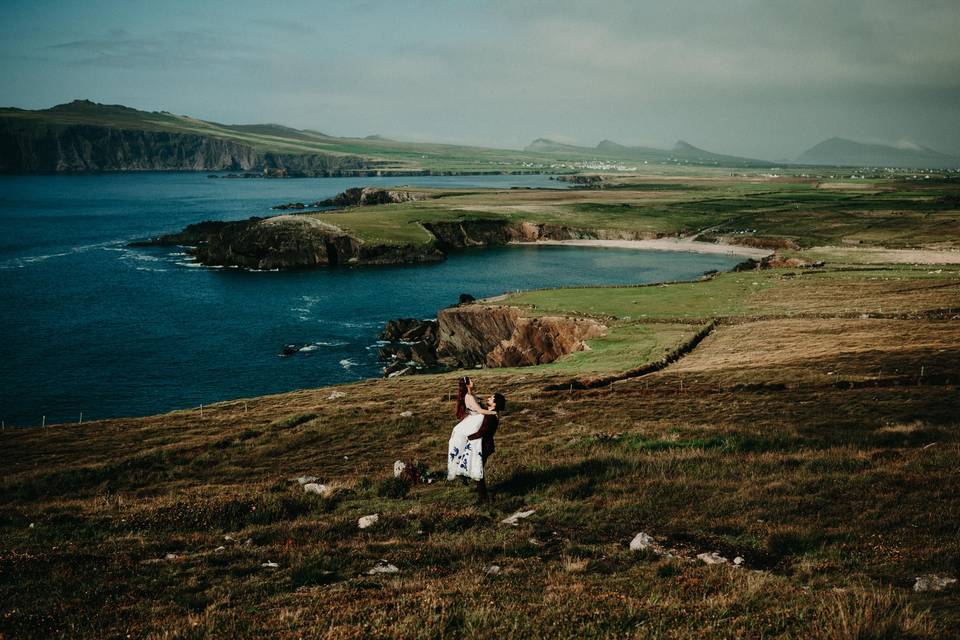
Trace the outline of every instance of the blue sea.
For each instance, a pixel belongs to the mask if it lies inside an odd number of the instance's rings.
[[[199,267],[176,248],[127,248],[130,241],[175,231],[197,221],[238,219],[272,214],[271,206],[284,202],[324,199],[353,186],[496,187],[563,188],[564,184],[539,176],[265,179],[211,179],[195,173],[134,173],[101,175],[0,177],[0,419],[9,427],[79,420],[151,414],[224,400],[347,382],[380,375],[375,338],[387,319],[399,317],[433,318],[439,308],[455,303],[460,292],[482,297],[518,289],[606,283],[643,283],[692,278],[710,269],[729,269],[738,259],[727,256],[564,247],[515,247],[465,251],[440,264],[390,267],[343,267],[291,272],[257,272]],[[302,346],[291,358],[278,357],[285,344]]]

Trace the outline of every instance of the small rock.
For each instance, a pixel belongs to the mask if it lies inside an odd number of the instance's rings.
[[[35,524],[34,523],[30,523],[28,528],[30,529],[34,529],[35,528]]]
[[[224,540],[227,541],[233,541],[234,539],[231,535],[227,534],[225,535],[224,536]]]
[[[248,538],[245,542],[246,545],[252,545],[253,543],[253,542],[252,538]]]
[[[328,399],[333,400],[342,398],[346,397],[347,394],[343,392],[339,391],[333,391],[328,397]]]
[[[629,545],[630,550],[635,551],[640,551],[651,550],[656,552],[660,552],[660,547],[652,537],[644,532],[640,532],[632,540]]]
[[[332,492],[331,488],[324,484],[310,483],[303,486],[305,493],[313,493],[325,497],[329,496]]]
[[[940,591],[957,582],[956,578],[945,576],[929,575],[927,576],[917,577],[913,589],[915,592]]]
[[[268,568],[278,568],[280,564],[270,561],[269,561],[262,563],[261,567]]]
[[[296,480],[301,486],[316,482],[319,478],[315,476],[306,475],[296,478]]]
[[[218,546],[214,551],[216,552],[220,552],[225,550],[227,548],[224,546]]]
[[[501,524],[506,524],[514,526],[517,526],[519,520],[524,519],[534,514],[536,510],[529,510],[527,511],[519,511],[501,520]]]
[[[358,527],[361,529],[365,529],[371,527],[376,524],[379,520],[379,514],[373,514],[359,518],[358,523]]]
[[[498,575],[501,571],[501,567],[498,565],[491,565],[485,568],[485,575]]]
[[[382,560],[367,572],[369,575],[380,574],[393,574],[400,572],[399,568],[394,565],[388,563],[384,560]]]
[[[742,565],[745,561],[744,557],[738,556],[736,557],[735,557],[733,561],[734,565],[738,566]]]
[[[413,412],[409,410],[407,410],[400,413],[400,417],[408,418],[413,416]]]
[[[400,460],[395,461],[393,468],[394,477],[400,477],[406,469],[407,464]]]
[[[712,565],[717,564],[723,564],[728,562],[728,560],[714,552],[710,552],[708,553],[702,553],[697,555],[697,558],[706,564]]]
[[[166,560],[173,560],[177,558],[178,557],[176,554],[172,553],[168,553],[164,556]]]

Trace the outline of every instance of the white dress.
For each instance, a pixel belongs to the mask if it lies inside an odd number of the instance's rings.
[[[471,440],[467,438],[481,428],[484,418],[483,414],[471,413],[454,427],[448,445],[448,480],[452,480],[458,475],[465,476],[478,481],[484,478],[483,460],[481,454],[481,439]]]

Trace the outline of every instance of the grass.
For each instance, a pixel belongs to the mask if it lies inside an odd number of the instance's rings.
[[[723,273],[702,281],[656,286],[573,288],[518,293],[503,300],[529,314],[592,316],[609,328],[585,350],[540,367],[474,371],[479,393],[502,391],[509,400],[487,476],[493,501],[478,506],[473,488],[445,482],[409,485],[392,477],[394,460],[421,461],[443,473],[457,373],[373,381],[234,401],[164,415],[0,432],[0,455],[7,465],[0,486],[0,634],[4,637],[529,637],[958,637],[957,587],[929,594],[911,591],[916,576],[960,574],[960,473],[960,422],[956,412],[960,362],[960,266],[895,263],[841,242],[868,223],[873,247],[955,247],[958,236],[949,224],[936,240],[924,225],[957,216],[942,198],[955,187],[874,180],[868,187],[715,175],[664,180],[689,187],[653,189],[650,175],[601,191],[445,192],[435,200],[318,215],[371,241],[427,242],[421,222],[475,218],[609,225],[604,229],[647,234],[715,224],[715,234],[794,238],[800,247],[784,254],[828,258],[826,267]],[[714,327],[690,353],[664,369],[592,389],[570,389],[569,378],[622,372],[656,360],[685,343],[703,327]],[[677,559],[629,551],[628,543],[641,530],[677,552]],[[685,561],[704,551],[745,558],[745,568]],[[294,477],[313,474],[337,490],[327,497],[305,493]],[[513,528],[499,522],[521,508],[536,512]],[[400,568],[397,574],[368,573],[383,560]],[[377,526],[359,530],[358,518],[379,513]]]
[[[422,460],[441,471],[451,422],[449,395],[456,373],[339,386],[343,398],[319,389],[226,403],[167,415],[0,433],[0,452],[8,462],[0,504],[0,632],[11,637],[131,635],[141,637],[263,636],[542,637],[951,637],[957,628],[956,589],[922,595],[910,590],[916,575],[960,572],[960,551],[954,523],[960,519],[960,430],[955,409],[960,367],[960,328],[930,312],[955,304],[960,283],[957,268],[853,265],[787,277],[790,269],[724,275],[697,284],[527,292],[510,299],[534,312],[574,312],[610,318],[609,338],[591,342],[593,350],[538,368],[477,371],[480,391],[501,390],[510,402],[488,470],[493,502],[478,507],[473,488],[444,483],[395,486],[393,460]],[[710,318],[723,321],[691,354],[661,372],[586,391],[545,391],[562,376],[654,358]],[[747,568],[715,567],[630,552],[626,544],[641,530],[688,556],[710,551],[745,557]],[[305,493],[292,478],[306,473],[340,487],[330,498]],[[498,524],[502,518],[524,507],[536,513],[515,527]],[[880,302],[900,304],[888,317],[859,317]],[[399,574],[367,574],[382,559],[400,568]],[[379,512],[378,525],[359,531],[357,518]]]
[[[958,183],[952,180],[933,186],[892,180],[876,181],[874,191],[860,189],[860,184],[823,189],[818,179],[806,178],[785,182],[779,179],[729,175],[725,177],[690,176],[667,181],[657,190],[651,176],[620,176],[612,178],[604,190],[553,190],[519,189],[496,191],[456,190],[434,191],[435,200],[351,209],[334,213],[314,214],[369,243],[417,245],[432,242],[432,237],[419,223],[465,220],[493,220],[517,225],[524,222],[559,226],[609,237],[641,238],[691,236],[704,231],[713,239],[741,241],[755,239],[768,243],[796,245],[804,249],[827,246],[851,246],[900,249],[913,248],[960,249],[960,212],[956,198]]]

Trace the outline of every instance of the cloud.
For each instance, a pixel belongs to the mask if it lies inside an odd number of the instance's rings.
[[[258,55],[258,47],[228,38],[211,30],[177,30],[167,31],[154,36],[137,36],[123,29],[110,29],[102,35],[52,44],[41,48],[40,58],[50,58],[63,64],[131,69],[145,68],[149,69],[183,67],[231,66],[255,64],[261,59]]]

